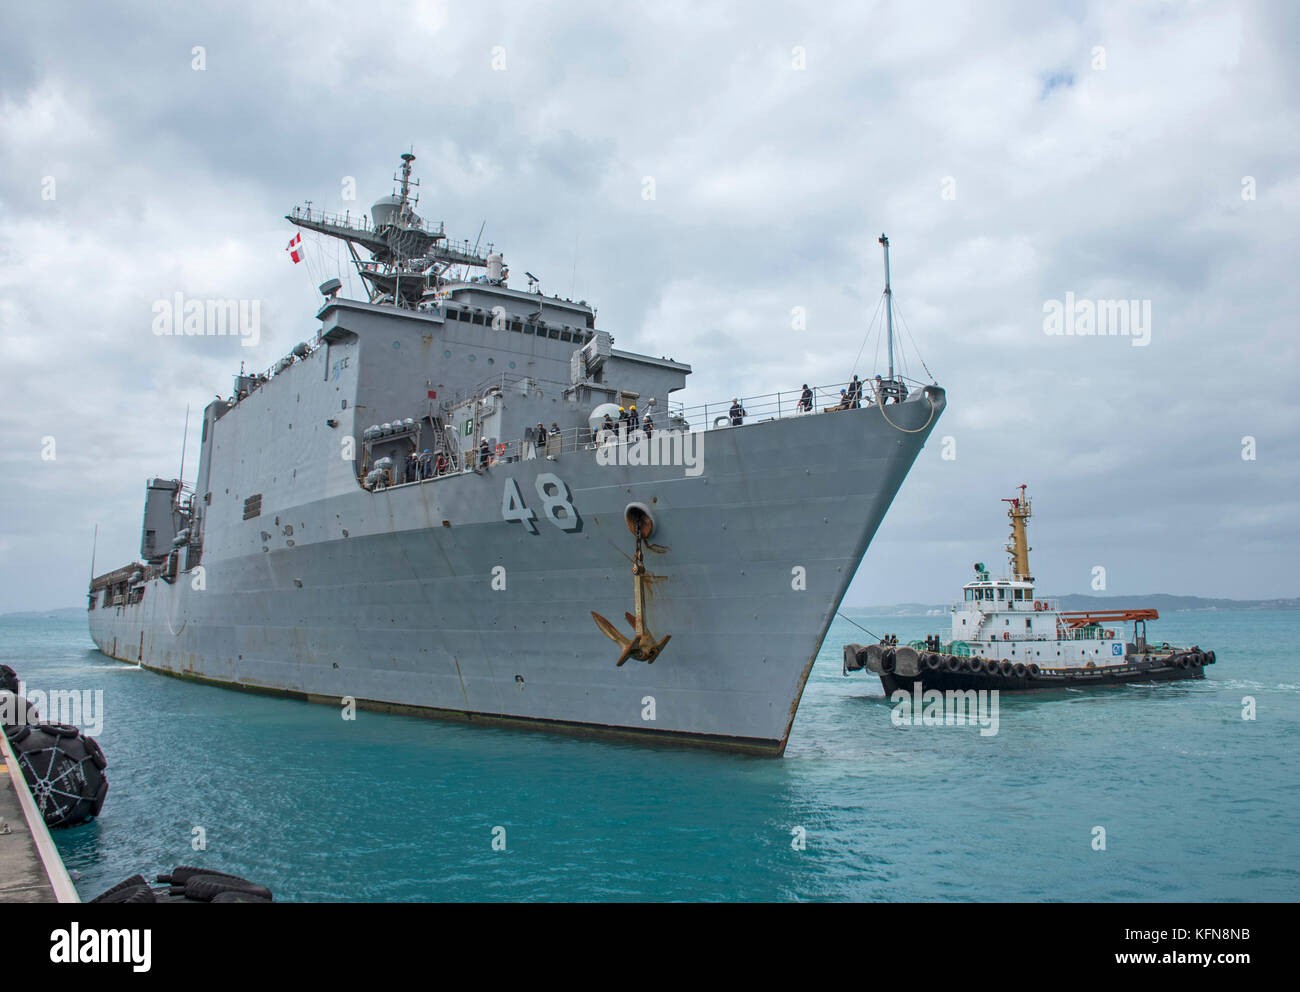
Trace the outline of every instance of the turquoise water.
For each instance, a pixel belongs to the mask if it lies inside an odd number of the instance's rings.
[[[876,677],[840,675],[840,646],[866,635],[837,619],[810,679],[784,760],[596,742],[361,712],[354,723],[341,720],[339,710],[187,683],[113,662],[92,649],[83,620],[0,620],[0,656],[34,689],[104,690],[105,724],[99,739],[109,759],[110,790],[101,819],[54,835],[85,899],[138,871],[148,874],[183,861],[235,872],[270,886],[280,900],[1066,900],[1296,900],[1300,893],[1300,765],[1295,756],[1300,739],[1300,612],[1176,613],[1152,625],[1151,636],[1218,651],[1206,681],[1002,698],[998,734],[981,737],[977,727],[895,727]],[[947,618],[855,618],[869,628],[905,639],[940,631]],[[1095,825],[1106,828],[1106,851],[1091,848]],[[1242,720],[1244,696],[1256,699],[1257,720]],[[505,851],[493,851],[493,827],[505,827]],[[206,832],[206,851],[190,848],[195,826]],[[804,828],[805,850],[792,849],[794,827]]]

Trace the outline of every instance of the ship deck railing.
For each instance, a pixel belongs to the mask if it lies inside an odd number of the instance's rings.
[[[375,234],[377,230],[366,213],[362,212],[354,219],[348,210],[342,215],[321,210],[314,210],[308,205],[292,207],[290,216],[295,219],[341,228],[361,233]],[[419,230],[431,236],[440,238],[445,236],[444,223],[434,224],[421,218],[414,223],[405,225]]]
[[[952,611],[965,611],[975,607],[983,608],[987,604],[992,604],[996,607],[988,612],[992,613],[1003,612],[1014,612],[1019,614],[1052,613],[1060,613],[1059,600],[1046,599],[1028,600],[972,600],[952,601]],[[1035,609],[1035,602],[1043,604],[1040,609]]]
[[[671,419],[685,424],[686,430],[707,430],[733,426],[732,404],[738,402],[741,409],[738,426],[773,420],[829,413],[850,409],[902,402],[918,397],[925,386],[933,384],[897,375],[892,381],[872,378],[860,380],[861,398],[855,401],[848,398],[853,391],[851,381],[808,387],[812,399],[805,400],[803,387],[752,396],[740,395],[723,401],[686,406],[671,401],[668,408]]]
[[[740,424],[732,424],[731,400],[687,406],[670,403],[667,408],[647,407],[636,430],[628,429],[628,442],[643,436],[647,413],[653,421],[653,433],[669,431],[694,432],[717,430],[796,417],[822,415],[855,408],[852,404],[844,405],[842,390],[849,390],[849,382],[811,387],[812,397],[811,410],[803,402],[803,387],[754,396],[737,397],[744,411]],[[592,431],[587,425],[547,431],[548,439],[543,445],[522,438],[493,442],[489,447],[487,466],[536,459],[550,459],[581,452],[593,453],[601,446],[600,431]],[[415,485],[482,470],[482,459],[478,443],[462,436],[461,465],[423,478],[407,479],[404,465],[394,468],[384,489]],[[482,398],[497,390],[505,393],[522,382],[556,384],[524,373],[499,373],[468,389],[457,392],[439,404],[444,414],[477,397]],[[894,396],[902,397],[897,402],[917,401],[927,383],[896,376],[894,392],[885,392],[884,399],[892,404]],[[862,380],[862,398],[856,407],[875,406],[882,393],[875,379]]]
[[[1094,634],[1090,635],[1088,631],[1095,631],[1096,628],[1086,629],[1061,629],[1054,635],[1007,631],[992,632],[990,637],[968,635],[969,639],[976,642],[995,641],[1000,643],[1045,642],[1073,642],[1078,641],[1095,642],[1116,641],[1124,639],[1117,634],[1113,637],[1107,637]]]

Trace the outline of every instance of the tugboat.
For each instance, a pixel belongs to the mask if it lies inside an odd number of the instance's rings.
[[[1215,663],[1215,652],[1148,642],[1146,624],[1159,618],[1156,609],[1129,609],[1098,611],[1062,611],[1057,601],[1037,597],[1029,565],[1026,526],[1032,507],[1022,484],[1019,497],[1007,499],[1010,522],[1010,576],[993,580],[983,562],[974,564],[975,579],[964,586],[964,599],[952,607],[951,638],[946,642],[937,634],[899,646],[896,637],[883,637],[878,644],[844,646],[843,673],[865,669],[879,675],[887,696],[899,689],[911,692],[918,681],[924,690],[996,689],[1002,691],[1026,691],[1204,678],[1204,667]]]

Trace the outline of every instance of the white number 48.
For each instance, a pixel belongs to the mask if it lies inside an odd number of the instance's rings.
[[[553,473],[541,473],[536,480],[536,491],[543,504],[543,512],[552,523],[563,531],[572,532],[581,528],[581,520],[573,503],[570,491],[566,483]],[[533,534],[537,533],[535,511],[526,506],[515,479],[507,479],[504,488],[502,506],[502,518],[507,521],[518,521]]]

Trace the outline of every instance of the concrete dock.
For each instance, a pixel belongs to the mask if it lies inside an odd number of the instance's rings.
[[[62,902],[77,903],[80,899],[31,794],[6,735],[0,732],[0,838],[0,903]]]

